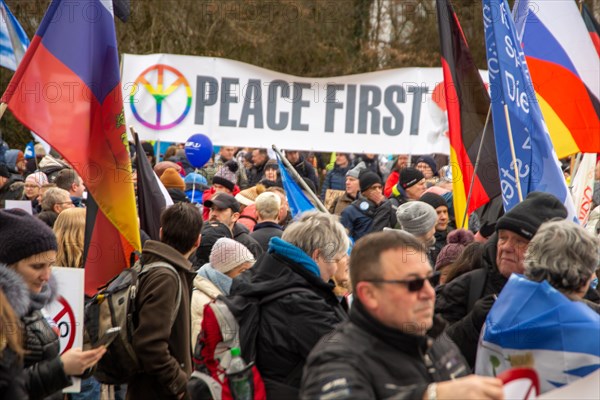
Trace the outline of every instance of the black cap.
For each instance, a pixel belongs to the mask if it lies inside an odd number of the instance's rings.
[[[205,207],[212,208],[213,205],[220,209],[226,209],[230,208],[234,212],[240,212],[240,203],[232,196],[228,194],[224,193],[217,193],[210,199],[205,201],[204,204]]]
[[[423,173],[415,168],[410,167],[406,167],[401,170],[399,176],[399,180],[398,185],[403,189],[407,189],[420,182],[424,177]]]

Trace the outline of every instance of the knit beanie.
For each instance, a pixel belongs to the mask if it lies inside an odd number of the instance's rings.
[[[35,184],[40,188],[44,185],[48,183],[48,179],[45,173],[41,172],[35,172],[29,175],[28,175],[26,179],[25,178],[25,183],[31,183]]]
[[[164,186],[168,189],[176,189],[185,190],[185,184],[183,178],[179,174],[174,168],[167,168],[162,175],[160,179]]]
[[[236,200],[243,205],[248,206],[254,204],[256,199],[259,195],[265,191],[265,186],[261,184],[256,184],[258,185],[243,190],[238,193],[235,197]]]
[[[531,240],[542,223],[555,218],[566,219],[568,214],[566,208],[560,200],[551,194],[540,192],[530,192],[525,200],[513,207],[512,209],[499,219],[496,225],[496,231],[503,229],[512,231],[529,240]]]
[[[417,160],[415,165],[421,162],[425,163],[429,165],[432,171],[434,176],[438,176],[438,172],[436,163],[432,156],[423,155],[425,156],[420,156]]]
[[[10,265],[29,257],[38,254],[51,250],[57,250],[57,242],[54,232],[43,222],[39,219],[30,215],[24,211],[19,209],[11,209],[7,210],[0,210],[0,263],[4,263]]]
[[[184,180],[185,185],[189,184],[192,185],[192,184],[201,185],[208,185],[207,179],[202,175],[201,174],[192,172],[192,173],[187,174]]]
[[[441,196],[437,194],[430,192],[426,192],[421,196],[419,200],[426,203],[431,205],[434,209],[436,209],[441,206],[449,207],[445,199]]]
[[[352,177],[358,179],[361,171],[365,170],[367,169],[366,164],[362,161],[359,163],[353,168],[346,173],[346,177]]]
[[[232,192],[234,191],[234,188],[237,183],[237,178],[236,173],[239,167],[238,163],[234,160],[230,160],[223,165],[216,173],[213,178],[213,184],[217,184],[221,185],[225,187]]]
[[[399,206],[396,212],[397,221],[398,221],[402,229],[416,236],[422,236],[429,232],[435,225],[438,219],[436,210],[429,204],[419,201],[410,201]]]
[[[458,229],[449,233],[447,237],[447,243],[441,250],[437,258],[435,269],[438,270],[456,261],[468,244],[474,241],[474,236],[471,231],[464,229]]]
[[[266,170],[269,169],[274,169],[278,170],[279,169],[279,165],[276,159],[269,159],[265,165],[264,169]]]
[[[253,254],[242,244],[232,239],[226,238],[219,238],[212,248],[209,259],[210,265],[216,270],[224,274],[232,270],[242,264],[248,262],[254,263],[255,261]]]
[[[359,178],[360,192],[364,192],[368,189],[375,184],[382,184],[381,178],[375,173],[369,170],[365,170],[359,174]]]
[[[400,171],[399,177],[398,186],[403,189],[407,189],[420,182],[424,177],[423,173],[416,169],[417,168],[408,167],[404,168]]]

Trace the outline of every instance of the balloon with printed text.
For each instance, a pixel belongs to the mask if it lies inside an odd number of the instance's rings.
[[[198,133],[193,135],[188,138],[185,144],[185,153],[188,160],[193,167],[200,168],[204,166],[211,158],[213,151],[213,145],[210,139],[206,135]]]

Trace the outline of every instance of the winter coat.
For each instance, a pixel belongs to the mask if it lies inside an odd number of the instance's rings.
[[[481,330],[481,326],[474,326],[471,317],[471,313],[474,304],[477,300],[492,294],[498,295],[502,290],[508,279],[501,275],[496,265],[497,239],[497,234],[494,234],[485,245],[483,255],[478,266],[472,271],[460,276],[442,287],[438,292],[436,298],[436,312],[451,324],[447,331],[448,336],[456,343],[471,366],[474,366],[478,342]]]
[[[31,399],[62,399],[62,389],[72,384],[70,377],[65,374],[59,353],[60,349],[59,339],[40,310],[51,302],[57,294],[56,283],[52,276],[49,282],[39,294],[33,293],[27,289],[30,301],[28,311],[20,318],[23,325],[25,355],[24,356],[24,369],[20,378],[23,379],[25,387]],[[6,287],[22,285],[26,287],[24,280],[18,273],[7,267],[0,266],[0,282]]]
[[[253,231],[250,236],[259,243],[259,244],[266,253],[268,249],[269,242],[272,237],[281,237],[283,233],[283,227],[277,223],[269,221],[265,221],[256,224]]]
[[[311,164],[305,160],[304,156],[300,155],[299,161],[293,165],[294,169],[297,171],[300,176],[304,178],[308,178],[314,185],[315,189],[315,193],[319,193],[317,191],[319,187],[319,180],[317,176],[316,172],[312,164]]]
[[[255,204],[250,204],[252,205],[247,206],[241,211],[240,216],[237,222],[245,226],[252,233],[257,222],[256,219],[256,209]]]
[[[327,173],[324,180],[321,191],[321,199],[325,199],[327,189],[340,190],[345,190],[346,173],[352,168],[349,164],[347,167],[343,168],[337,165],[335,165],[333,169]]]
[[[346,315],[333,292],[333,284],[324,282],[320,276],[318,267],[308,255],[298,248],[278,238],[272,238],[268,253],[264,254],[250,270],[235,279],[230,294],[259,298],[290,288],[300,287],[309,289],[310,292],[304,291],[291,293],[265,304],[261,308],[261,321],[258,330],[256,353],[256,364],[264,379],[268,381],[283,382],[295,389],[299,388],[303,366],[310,351],[323,335],[333,330],[336,325],[346,319]],[[242,277],[250,280],[249,284],[239,284]],[[270,397],[270,385],[267,383],[267,398]]]
[[[165,268],[152,269],[141,277],[136,300],[132,346],[144,371],[136,375],[128,382],[127,399],[174,399],[186,389],[187,382],[192,371],[190,340],[190,303],[193,280],[197,274],[191,272],[191,263],[172,247],[160,242],[149,240],[142,251],[142,263],[147,264],[157,261],[167,262],[175,268],[178,273],[181,284],[181,301],[178,307],[176,302],[179,285],[172,271]],[[176,319],[171,327],[169,322],[175,309],[177,309]]]
[[[232,230],[233,239],[242,244],[253,254],[255,259],[257,259],[262,255],[264,251],[260,244],[253,238],[251,237],[250,232],[247,227],[240,223],[235,223]]]
[[[455,344],[445,334],[435,337],[411,335],[384,325],[369,314],[356,299],[349,316],[351,320],[339,326],[332,334],[325,336],[310,354],[304,370],[300,399],[326,398],[347,399],[422,399],[429,384],[468,375],[470,370]],[[434,318],[434,330],[440,331],[441,320]]]
[[[26,400],[30,398],[25,384],[25,375],[23,371],[23,360],[5,343],[0,341],[0,399],[21,399]],[[28,312],[30,305],[29,290],[23,281],[12,270],[8,270],[4,264],[0,264],[0,289],[5,295],[9,303],[17,318],[21,318]],[[3,320],[0,324],[6,323]],[[0,338],[2,337],[2,333],[0,333]]]
[[[196,344],[198,335],[201,330],[201,326],[203,318],[203,314],[205,305],[216,299],[220,295],[224,294],[209,280],[197,274],[193,282],[193,288],[191,302],[191,349],[193,351]]]
[[[174,188],[168,188],[167,191],[174,203],[190,203],[190,201],[183,190]]]
[[[259,166],[254,165],[247,173],[248,181],[247,187],[252,187],[259,183],[264,177],[264,172],[267,161],[265,161],[265,163]]]
[[[340,216],[345,208],[346,208],[356,200],[357,199],[353,197],[348,194],[349,193],[344,193],[344,194],[336,199],[331,205],[329,211],[331,213]]]
[[[355,201],[342,212],[340,221],[344,227],[348,230],[349,234],[355,241],[369,233],[381,231],[386,227],[394,227],[397,223],[395,212],[391,207],[391,203],[387,200],[378,205],[359,195]]]

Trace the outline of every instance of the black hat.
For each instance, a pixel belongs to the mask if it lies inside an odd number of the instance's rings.
[[[226,193],[215,193],[212,198],[204,202],[204,206],[210,208],[214,205],[220,209],[226,209],[230,208],[234,212],[240,212],[240,203],[232,196]]]
[[[202,238],[200,245],[197,250],[195,255],[194,266],[196,269],[209,262],[209,258],[212,248],[218,239],[223,238],[233,238],[231,230],[225,225],[216,221],[208,221],[203,224],[201,232]]]
[[[398,184],[402,189],[406,189],[411,187],[419,182],[425,178],[422,172],[416,169],[411,167],[407,167],[400,171]]]
[[[365,170],[360,173],[359,178],[360,191],[363,192],[367,190],[375,184],[382,184],[381,178],[375,173],[369,170]]]
[[[6,165],[4,164],[0,164],[0,175],[1,177],[10,178],[11,176],[11,175]]]
[[[554,218],[566,219],[568,214],[566,208],[560,200],[551,194],[540,192],[530,192],[526,199],[512,208],[512,209],[499,219],[496,225],[496,231],[503,229],[512,231],[529,240],[531,240],[541,225],[541,224]]]
[[[54,232],[43,222],[39,219],[30,215],[24,211],[19,209],[11,209],[7,210],[0,210],[0,263],[4,263],[8,265],[13,264],[28,257],[51,250],[57,250],[57,241]]]
[[[426,203],[430,204],[433,208],[437,209],[438,207],[443,206],[448,207],[448,204],[446,200],[441,196],[437,194],[431,192],[427,192],[422,195],[419,200]]]
[[[421,162],[426,163],[431,169],[434,176],[438,176],[438,172],[436,163],[433,157],[425,155],[421,156],[417,159],[416,164],[420,163]]]

